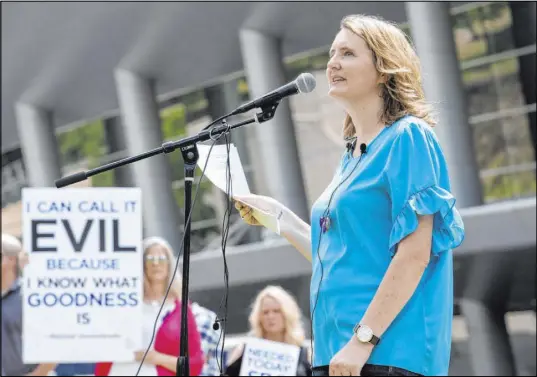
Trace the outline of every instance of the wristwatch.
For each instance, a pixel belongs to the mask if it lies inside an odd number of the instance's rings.
[[[374,335],[372,329],[369,327],[363,324],[357,324],[354,328],[354,333],[357,339],[362,343],[369,343],[373,345],[377,345],[380,341],[380,338]]]

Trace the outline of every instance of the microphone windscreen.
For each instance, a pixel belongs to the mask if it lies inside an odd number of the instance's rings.
[[[301,93],[308,93],[314,90],[316,86],[316,80],[312,74],[310,73],[302,73],[297,77],[296,82],[298,89]]]

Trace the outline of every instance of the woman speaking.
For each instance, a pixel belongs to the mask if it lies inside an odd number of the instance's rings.
[[[450,357],[453,304],[453,264],[452,249],[460,245],[464,237],[464,228],[451,191],[445,157],[432,128],[435,122],[422,90],[419,59],[403,32],[388,22],[369,16],[353,15],[344,18],[331,47],[326,73],[329,84],[329,95],[345,109],[347,115],[343,127],[343,136],[349,142],[331,182],[314,204],[311,215],[311,227],[280,203],[271,198],[256,196],[239,198],[236,205],[245,221],[253,225],[260,225],[247,203],[252,200],[277,209],[282,215],[280,219],[281,234],[312,263],[310,306],[314,340],[313,375],[447,375]]]

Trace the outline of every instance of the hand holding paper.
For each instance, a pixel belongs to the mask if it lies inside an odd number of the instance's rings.
[[[279,218],[283,212],[283,207],[280,203],[273,199],[268,197],[251,194],[248,185],[236,147],[232,144],[230,145],[229,168],[229,172],[231,176],[231,196],[237,201],[251,209],[251,212],[246,209],[242,212],[248,211],[257,222],[249,221],[250,225],[262,225],[280,235],[280,229]],[[198,146],[199,156],[198,165],[202,170],[209,157],[205,174],[213,184],[223,191],[227,192],[227,145],[215,145],[212,149],[210,159],[209,154],[210,146],[200,144]]]
[[[243,219],[250,225],[262,225],[280,235],[280,226],[279,221],[283,213],[284,208],[282,204],[269,197],[250,194],[252,195],[238,196],[233,197],[237,202],[236,207],[240,212]]]

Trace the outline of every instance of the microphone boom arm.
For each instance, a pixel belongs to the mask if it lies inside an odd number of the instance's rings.
[[[126,165],[157,155],[163,153],[169,154],[179,148],[183,148],[187,146],[195,143],[209,140],[216,136],[242,126],[253,123],[263,123],[273,118],[279,101],[269,106],[263,107],[261,112],[256,114],[251,118],[232,125],[226,124],[216,125],[210,128],[203,130],[196,135],[175,141],[165,142],[159,147],[146,152],[119,160],[88,170],[63,177],[55,181],[55,185],[58,189],[84,180],[92,176]]]

